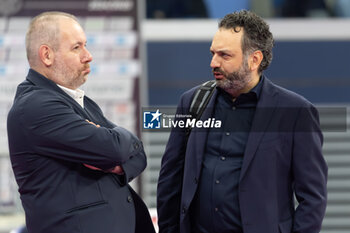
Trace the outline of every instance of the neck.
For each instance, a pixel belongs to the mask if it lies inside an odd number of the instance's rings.
[[[47,70],[37,66],[31,66],[30,68],[34,70],[42,75],[48,79],[50,79],[51,81],[50,74]],[[54,81],[53,79],[52,81]]]
[[[248,82],[246,86],[242,89],[240,94],[247,93],[252,89],[258,84],[260,79],[260,75],[258,74],[254,74],[256,75],[252,75],[252,78],[250,82]]]

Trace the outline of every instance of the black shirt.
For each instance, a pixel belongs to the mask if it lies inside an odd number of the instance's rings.
[[[259,82],[250,92],[238,96],[234,101],[229,94],[219,88],[214,111],[214,118],[222,121],[222,126],[220,130],[216,129],[210,129],[208,135],[206,147],[199,184],[190,213],[193,233],[242,233],[242,228],[239,205],[238,192],[239,179],[245,148],[251,127],[263,80],[262,76]]]

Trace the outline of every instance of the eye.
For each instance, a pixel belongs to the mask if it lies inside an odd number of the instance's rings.
[[[222,52],[221,54],[220,52],[220,56],[225,59],[232,57],[227,53]]]

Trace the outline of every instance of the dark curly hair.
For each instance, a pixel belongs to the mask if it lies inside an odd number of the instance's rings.
[[[243,54],[257,50],[261,51],[263,55],[263,59],[260,65],[259,70],[259,74],[268,67],[272,60],[272,50],[274,43],[273,36],[269,29],[269,25],[260,17],[254,13],[246,10],[241,10],[226,15],[219,23],[219,28],[232,29],[236,32],[240,32],[240,28],[243,28],[242,47]]]

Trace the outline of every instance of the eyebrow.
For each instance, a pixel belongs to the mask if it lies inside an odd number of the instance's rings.
[[[233,53],[229,50],[227,49],[221,49],[214,51],[214,49],[210,48],[210,52],[213,53],[213,52],[218,53],[224,53],[231,54]]]
[[[73,44],[76,45],[76,44],[81,45],[86,45],[87,43],[87,41],[83,42],[79,41],[77,41]]]

